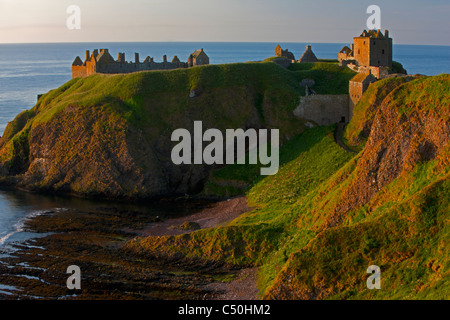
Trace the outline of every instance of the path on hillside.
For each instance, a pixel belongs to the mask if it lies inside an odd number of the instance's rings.
[[[335,137],[336,143],[340,146],[345,150],[350,153],[352,153],[357,154],[357,152],[353,150],[352,150],[342,141],[344,129],[346,124],[343,122],[341,122],[337,124],[337,127],[335,133]]]

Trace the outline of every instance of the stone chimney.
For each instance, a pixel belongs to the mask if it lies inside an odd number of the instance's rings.
[[[389,38],[389,31],[387,30],[385,30],[385,37],[388,38]]]
[[[141,63],[139,61],[139,53],[135,53],[135,63],[137,64]]]
[[[90,57],[90,51],[88,50],[86,50],[86,60],[84,61],[87,61]]]
[[[311,49],[311,45],[307,45],[306,48],[309,52]]]
[[[125,61],[125,53],[119,53],[118,56],[118,62],[120,63],[124,63]]]
[[[167,55],[164,55],[163,58],[163,63],[167,63]]]

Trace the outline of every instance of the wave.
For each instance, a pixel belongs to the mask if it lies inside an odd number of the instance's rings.
[[[14,230],[10,232],[5,235],[0,237],[0,246],[3,246],[9,238],[16,234],[24,231],[25,222],[28,220],[38,216],[46,214],[52,213],[55,211],[47,210],[38,210],[36,211],[30,212],[30,213],[26,215],[21,219],[16,222],[13,226]],[[59,208],[55,210],[62,210]]]

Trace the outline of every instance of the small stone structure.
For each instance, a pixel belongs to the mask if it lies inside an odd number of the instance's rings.
[[[275,55],[278,57],[283,57],[292,61],[293,62],[295,61],[295,57],[293,53],[286,49],[287,50],[283,50],[280,45],[277,45],[276,49],[275,50]]]
[[[299,63],[310,62],[318,62],[318,60],[314,53],[313,52],[310,45],[307,45],[306,49],[305,51],[301,57],[298,61]]]
[[[370,84],[377,81],[376,77],[370,73],[359,73],[353,77],[350,81],[349,86],[349,96],[350,94],[349,108],[350,120],[353,116],[353,110],[355,106],[361,98],[363,94],[368,88]]]
[[[191,67],[201,65],[209,65],[209,58],[204,51],[203,48],[201,50],[197,50],[189,56],[188,61],[188,67]]]
[[[158,63],[153,60],[155,59],[148,56],[141,64],[139,57],[139,53],[135,53],[135,62],[127,62],[125,59],[125,53],[119,53],[117,61],[111,56],[108,49],[95,49],[91,55],[87,49],[84,63],[78,55],[72,65],[72,78],[85,77],[95,73],[112,74],[132,73],[134,72],[152,70],[168,70],[193,67],[200,65],[205,65],[209,64],[209,58],[203,50],[204,49],[198,50],[191,54],[187,62],[181,62],[177,55],[173,58],[172,62],[168,62],[166,54],[163,57],[163,62]]]

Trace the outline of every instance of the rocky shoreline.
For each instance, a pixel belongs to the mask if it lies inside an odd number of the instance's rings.
[[[192,213],[179,217],[151,216],[147,213],[107,208],[94,208],[90,210],[81,210],[69,209],[61,212],[49,211],[26,221],[25,230],[48,235],[14,245],[14,251],[6,254],[0,259],[0,300],[35,299],[115,300],[122,299],[167,299],[171,300],[184,299],[220,299],[233,294],[246,299],[254,299],[258,296],[254,279],[255,270],[237,270],[220,262],[198,260],[181,257],[160,257],[142,256],[122,249],[123,245],[137,236],[165,234],[169,231],[179,234],[194,231],[178,228],[186,222],[190,222],[199,228],[211,227],[231,220],[248,210],[244,197],[216,203],[195,202],[191,201],[183,203]],[[66,271],[69,265],[78,265],[81,270],[81,290],[68,290],[65,284],[69,275]],[[245,292],[240,292],[240,282],[246,287]]]

